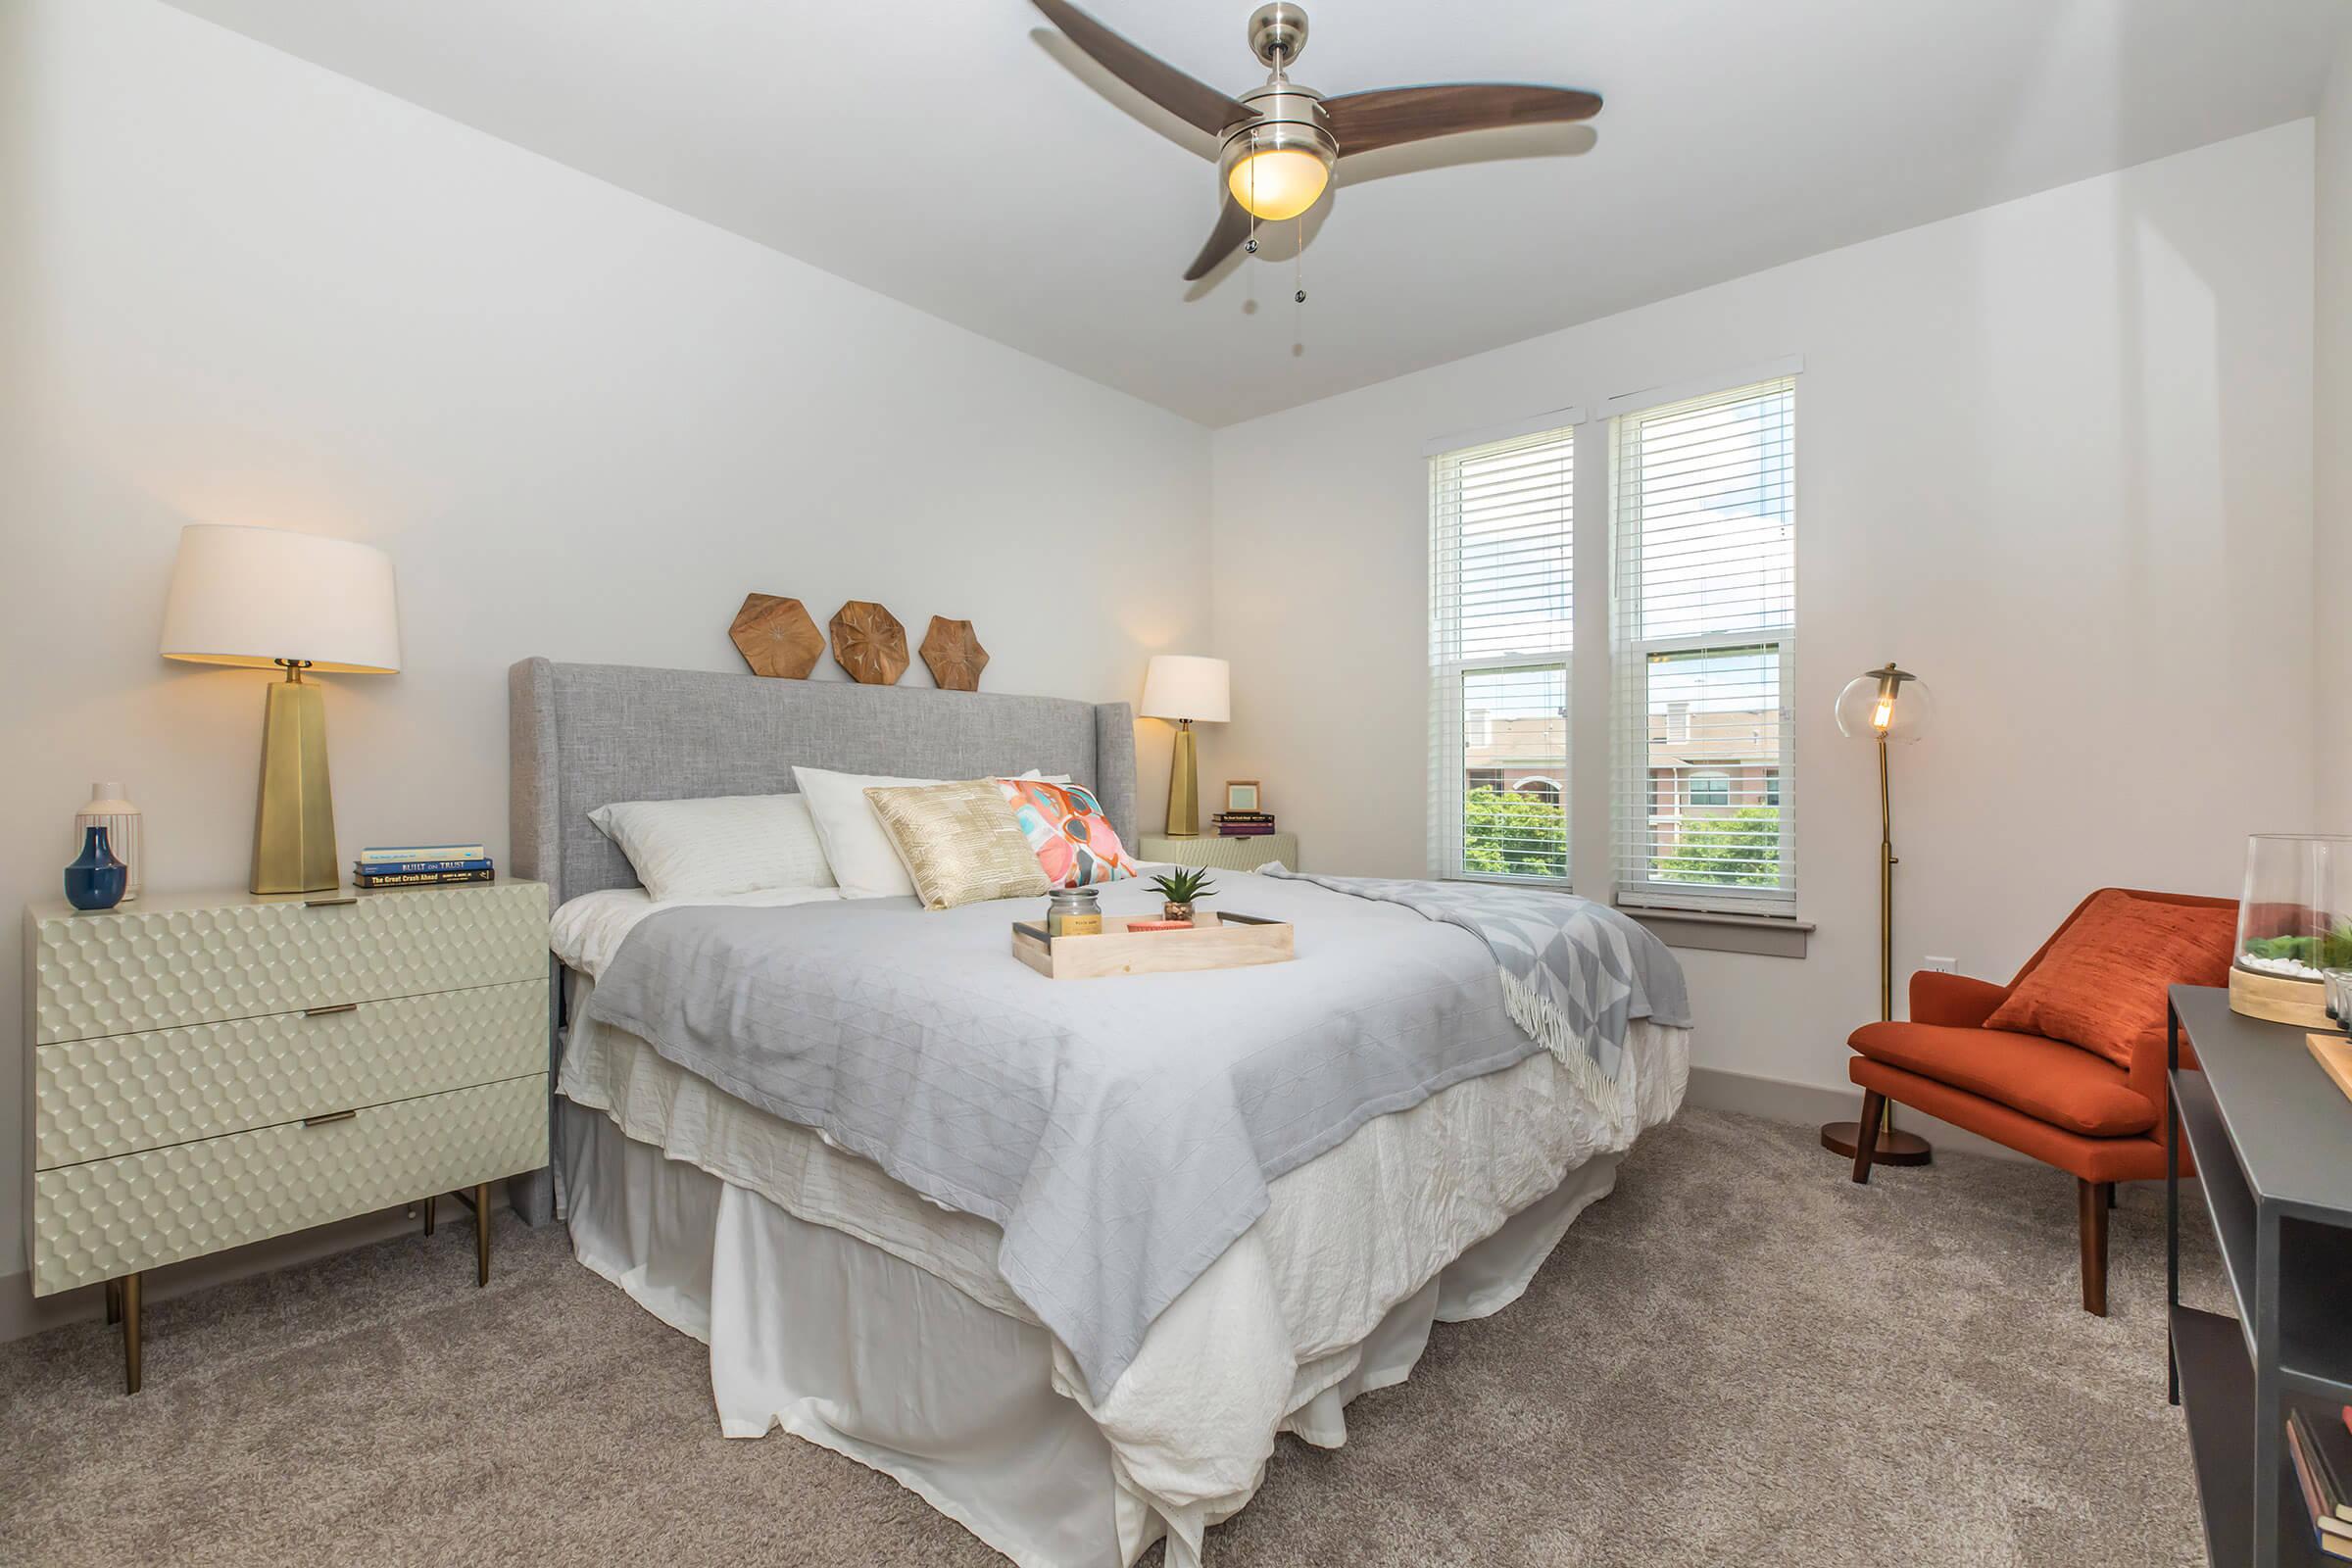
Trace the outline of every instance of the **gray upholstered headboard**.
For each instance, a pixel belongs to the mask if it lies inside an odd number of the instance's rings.
[[[1063,699],[766,678],[744,674],[557,662],[530,658],[510,668],[511,784],[511,870],[550,884],[557,903],[604,888],[636,886],[637,880],[623,854],[587,820],[588,811],[614,802],[793,792],[795,764],[858,773],[957,779],[1029,770],[1067,774],[1094,791],[1124,840],[1135,843],[1136,780],[1132,710],[1127,703],[1093,704]]]

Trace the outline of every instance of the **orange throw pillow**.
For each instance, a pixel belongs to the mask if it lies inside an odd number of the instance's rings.
[[[1984,1023],[1985,1028],[2029,1033],[2074,1044],[2129,1067],[2137,1044],[2162,1041],[2167,1008],[2166,991],[2171,984],[2224,985],[2234,952],[2236,910],[2232,906],[2183,906],[2134,898],[2117,889],[2097,894]]]

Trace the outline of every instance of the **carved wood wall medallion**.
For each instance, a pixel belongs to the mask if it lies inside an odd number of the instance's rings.
[[[802,680],[809,675],[824,650],[824,639],[813,618],[798,599],[754,593],[748,595],[730,626],[730,638],[755,675]]]
[[[886,608],[873,602],[850,601],[841,608],[830,623],[834,659],[856,681],[867,684],[894,684],[903,675],[910,662],[904,625]]]
[[[937,686],[944,690],[977,691],[981,675],[990,658],[975,636],[970,621],[933,615],[920,649],[921,656]]]

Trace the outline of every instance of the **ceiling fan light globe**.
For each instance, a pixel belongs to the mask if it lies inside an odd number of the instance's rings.
[[[1330,173],[1330,160],[1317,149],[1305,147],[1279,147],[1249,154],[1234,163],[1227,175],[1228,188],[1235,201],[1261,220],[1276,221],[1295,218],[1311,208],[1327,189]]]

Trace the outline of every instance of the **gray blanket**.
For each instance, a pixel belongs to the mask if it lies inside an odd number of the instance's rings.
[[[650,916],[629,935],[596,986],[591,1014],[644,1037],[664,1056],[766,1111],[816,1130],[935,1201],[993,1220],[1004,1231],[998,1268],[1008,1285],[1072,1352],[1098,1400],[1107,1395],[1154,1318],[1264,1211],[1269,1181],[1336,1145],[1373,1116],[1410,1107],[1449,1085],[1518,1063],[1539,1048],[1512,1019],[1492,955],[1474,936],[1396,906],[1296,881],[1221,872],[1212,906],[1296,922],[1298,957],[1291,963],[1201,973],[1051,982],[1010,956],[1008,921],[1042,916],[1042,898],[921,912],[910,899],[846,901],[776,908],[682,907]],[[1131,881],[1103,890],[1109,913],[1155,909],[1156,894]]]
[[[1630,1097],[1632,1085],[1621,1069],[1628,1018],[1646,1017],[1666,1026],[1687,1027],[1690,1024],[1685,976],[1660,940],[1633,919],[1612,907],[1567,894],[1495,884],[1309,875],[1271,864],[1261,874],[1309,882],[1341,893],[1398,904],[1432,920],[1460,926],[1485,942],[1498,969],[1498,979],[1515,1021],[1577,1074],[1580,1087],[1593,1097]]]

